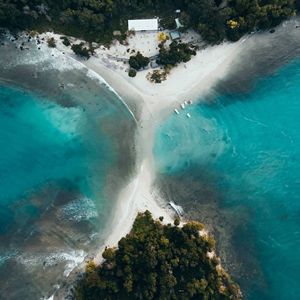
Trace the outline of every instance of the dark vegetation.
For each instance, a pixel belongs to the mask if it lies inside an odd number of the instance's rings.
[[[56,47],[56,43],[54,38],[52,37],[48,39],[47,42],[48,46],[51,48],[55,48]]]
[[[175,41],[170,44],[170,45],[168,49],[166,49],[165,44],[166,43],[161,43],[159,46],[159,53],[157,61],[158,64],[165,66],[174,66],[181,62],[186,62],[190,60],[192,55],[196,55],[196,52],[194,48],[190,45],[186,43],[179,43]]]
[[[135,77],[137,73],[135,69],[130,69],[128,72],[129,77]]]
[[[130,233],[119,241],[118,248],[106,248],[102,255],[105,260],[101,266],[96,266],[93,262],[87,263],[85,275],[78,283],[76,290],[76,299],[126,300],[137,299],[149,300],[190,299],[205,299],[209,300],[228,299],[241,299],[241,294],[239,288],[222,268],[217,267],[220,261],[216,257],[209,259],[206,252],[215,250],[215,241],[209,236],[200,237],[199,232],[204,226],[200,223],[193,222],[185,224],[182,228],[178,227],[180,220],[175,220],[175,226],[170,225],[163,225],[158,221],[154,221],[150,213],[146,212],[138,215]]]
[[[165,68],[163,69],[165,70],[155,70],[147,75],[149,77],[147,77],[150,82],[156,83],[160,83],[165,80],[166,80],[167,76],[169,73],[169,69]]]
[[[91,52],[91,50],[85,47],[84,48],[84,43],[79,43],[81,44],[73,44],[71,47],[71,48],[76,55],[89,59],[87,58],[90,58]]]
[[[132,56],[130,56],[129,63],[130,67],[136,70],[140,70],[144,68],[148,65],[150,61],[148,57],[143,56],[140,52],[137,52],[137,54]]]
[[[163,71],[156,70],[152,73],[148,79],[152,82],[156,83],[160,83],[165,80],[167,75],[171,68],[182,62],[187,62],[191,59],[192,55],[196,55],[195,47],[186,43],[179,43],[175,41],[168,46],[170,47],[165,47],[165,42],[161,42],[159,45],[159,53],[156,59],[157,64],[163,67]],[[131,55],[129,60],[129,64],[131,68],[128,74],[130,77],[134,77],[137,74],[132,72],[136,70],[141,70],[148,66],[150,59],[144,56],[139,52],[135,55]]]
[[[62,39],[62,43],[66,46],[70,46],[71,44],[71,43],[67,37],[63,36],[59,38]]]
[[[0,26],[15,30],[21,29],[48,30],[52,29],[60,33],[83,38],[88,41],[103,42],[109,43],[113,37],[113,30],[121,30],[123,37],[127,27],[127,19],[158,16],[162,17],[162,24],[169,28],[174,28],[173,18],[175,9],[181,9],[180,20],[186,27],[193,28],[202,34],[205,40],[211,43],[217,43],[226,38],[230,40],[237,40],[244,34],[253,30],[269,28],[279,24],[283,20],[295,14],[297,5],[299,10],[299,0],[177,0],[149,0],[145,1],[133,0],[103,0],[99,1],[91,0],[66,0],[62,1],[48,0],[0,0]]]

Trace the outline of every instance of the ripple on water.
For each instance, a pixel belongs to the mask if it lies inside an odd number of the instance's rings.
[[[300,247],[300,198],[300,187],[299,183],[300,169],[300,101],[300,60],[295,60],[275,73],[256,82],[255,89],[244,94],[233,94],[217,95],[214,102],[209,105],[200,104],[189,107],[190,119],[172,115],[157,131],[154,153],[156,157],[158,172],[173,179],[183,174],[182,180],[189,179],[184,189],[191,188],[190,194],[182,193],[183,199],[176,198],[184,207],[185,211],[199,209],[199,215],[210,223],[217,233],[220,245],[224,246],[225,233],[222,236],[222,229],[226,231],[232,249],[240,258],[233,263],[243,265],[243,272],[235,275],[242,286],[248,299],[296,299],[300,292],[299,282],[300,278],[298,271],[300,267],[299,251]],[[201,194],[205,192],[205,186],[215,190],[217,205],[202,200]],[[222,216],[222,220],[214,215],[213,210]],[[217,228],[216,221],[223,225],[223,229]],[[249,276],[254,270],[259,276]],[[192,191],[197,191],[197,197],[191,195]],[[228,268],[235,268],[228,263]],[[188,199],[195,198],[193,203]],[[189,203],[189,208],[183,204]],[[213,215],[215,220],[209,220]]]
[[[94,107],[98,104],[91,95],[90,103],[91,109],[81,105],[65,107],[28,92],[0,85],[0,237],[0,281],[1,291],[10,299],[36,299],[48,294],[63,276],[67,276],[75,266],[81,263],[86,255],[94,251],[96,246],[102,239],[107,219],[113,206],[112,201],[108,201],[103,191],[107,174],[116,163],[116,149],[110,132],[114,132],[113,125],[109,125],[109,120],[116,118],[125,125],[129,122],[128,113],[119,109],[113,101],[96,113]],[[104,125],[108,128],[107,132],[101,132]],[[101,92],[96,99],[101,103]],[[85,100],[89,100],[87,90]],[[126,158],[126,153],[121,154]]]

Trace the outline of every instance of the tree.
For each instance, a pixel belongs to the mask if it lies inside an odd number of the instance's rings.
[[[48,46],[52,48],[55,48],[56,46],[56,42],[54,38],[52,37],[48,39],[47,42]]]
[[[181,8],[180,20],[186,28],[192,28],[198,31],[208,43],[218,43],[225,39],[238,39],[245,33],[257,29],[265,29],[277,25],[283,20],[295,14],[296,10],[300,10],[300,0],[235,0],[221,1],[226,3],[226,7],[219,8],[220,0],[148,0],[144,1],[132,0],[82,0],[78,1],[72,0],[57,1],[51,0],[42,1],[44,9],[40,9],[41,1],[33,0],[0,0],[0,26],[14,30],[51,28],[67,35],[83,38],[87,41],[99,41],[109,43],[113,40],[113,30],[123,30],[128,18],[138,15],[156,15],[162,17],[162,26],[173,29],[175,25],[174,18],[171,13],[177,8]],[[234,29],[229,28],[226,22],[230,20],[244,20],[244,24]]]
[[[64,36],[60,37],[61,40],[62,38],[62,43],[66,46],[70,46],[71,44],[68,38]]]
[[[189,44],[185,43],[179,43],[175,41],[170,44],[169,49],[165,49],[165,43],[160,43],[159,48],[160,48],[159,53],[157,60],[158,63],[165,66],[174,66],[181,62],[186,62],[190,60],[192,55],[196,55],[196,51]]]
[[[106,248],[102,254],[102,256],[105,260],[112,261],[115,257],[115,249],[111,248]]]
[[[177,217],[174,221],[174,225],[177,226],[181,225],[180,224],[180,219],[178,218]]]
[[[195,299],[234,300],[241,299],[241,293],[239,288],[222,268],[217,267],[220,261],[208,258],[207,251],[213,246],[205,238],[199,235],[199,229],[204,227],[201,223],[194,222],[185,224],[181,228],[169,225],[165,226],[159,221],[153,220],[151,214],[147,211],[142,214],[138,214],[130,233],[119,241],[117,249],[106,248],[103,254],[105,261],[99,266],[89,263],[83,276],[76,286],[76,299],[92,300],[97,299],[118,299],[122,300],[145,299],[151,300],[160,299]]]
[[[130,69],[128,73],[129,77],[135,77],[137,73],[135,69]]]
[[[137,54],[133,56],[130,56],[129,63],[130,67],[136,70],[139,70],[145,67],[149,64],[150,61],[148,57],[143,56],[140,52],[137,52]]]
[[[73,44],[71,47],[71,48],[76,55],[87,58],[87,59],[90,58],[90,53],[89,49],[83,46],[84,44],[85,43],[81,43],[79,44]]]

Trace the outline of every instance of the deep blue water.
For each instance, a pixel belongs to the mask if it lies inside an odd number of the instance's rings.
[[[251,238],[238,232],[237,239],[242,244],[251,239],[263,276],[263,282],[259,288],[254,279],[246,284],[244,292],[247,299],[255,300],[268,299],[299,299],[300,291],[300,137],[300,60],[296,60],[268,77],[257,79],[254,89],[245,94],[217,95],[212,103],[192,105],[179,115],[173,115],[161,126],[157,130],[154,152],[156,158],[158,172],[167,175],[189,170],[195,164],[217,175],[212,185],[222,195],[219,206],[237,212],[246,209],[251,212],[247,225],[251,231]],[[192,115],[190,119],[186,117],[186,111]]]

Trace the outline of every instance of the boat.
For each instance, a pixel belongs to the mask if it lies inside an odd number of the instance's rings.
[[[179,217],[182,217],[184,213],[184,212],[181,206],[177,205],[172,201],[168,202],[168,204],[172,207]]]

